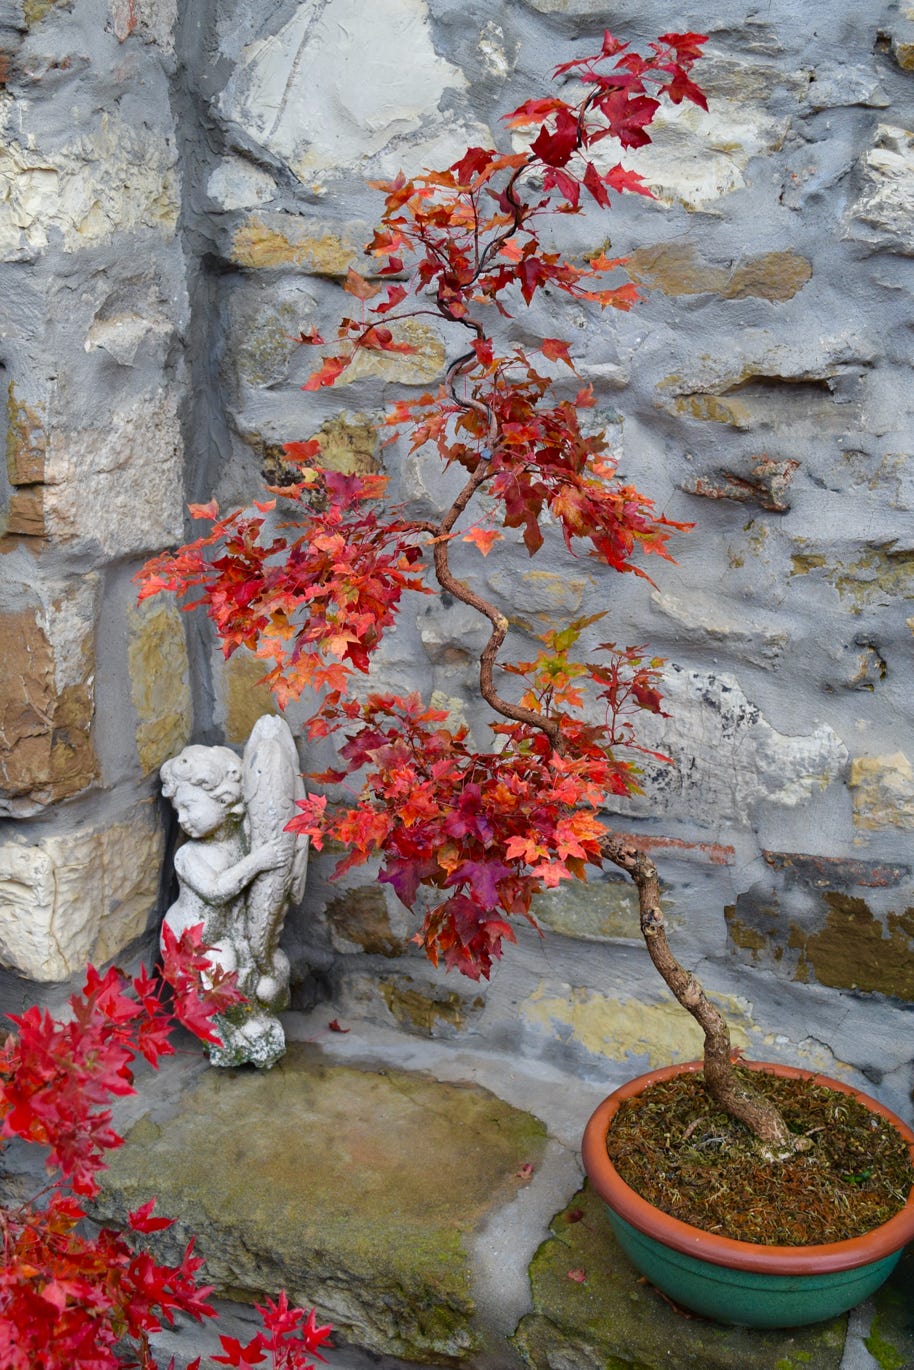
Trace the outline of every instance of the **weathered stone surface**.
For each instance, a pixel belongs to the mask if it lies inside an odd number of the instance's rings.
[[[795,543],[797,550],[791,559],[791,576],[809,575],[823,579],[832,585],[850,612],[856,615],[871,607],[896,603],[900,599],[914,599],[914,551],[892,540],[884,543],[854,544],[845,556],[836,555],[834,547],[803,538],[796,538]]]
[[[162,1249],[177,1250],[190,1230],[198,1233],[208,1279],[236,1297],[256,1298],[284,1286],[293,1302],[318,1305],[345,1337],[375,1352],[462,1366],[479,1346],[466,1245],[489,1213],[518,1190],[520,1166],[538,1163],[546,1140],[542,1125],[479,1088],[445,1084],[394,1069],[377,1072],[330,1064],[316,1049],[295,1044],[271,1073],[204,1074],[183,1094],[170,1117],[156,1111],[155,1090],[168,1088],[169,1064],[147,1090],[148,1113],[129,1133],[105,1174],[100,1209],[117,1218],[155,1192],[162,1212],[181,1213],[180,1225],[163,1236]]]
[[[157,771],[164,761],[178,753],[189,739],[193,718],[188,663],[182,615],[175,601],[156,598],[129,609],[127,654],[131,696],[137,720],[136,739],[138,757],[144,775]]]
[[[576,1043],[593,1056],[619,1061],[632,1057],[646,1060],[649,1068],[701,1058],[703,1049],[703,1033],[683,1008],[671,998],[653,1003],[647,993],[641,998],[611,998],[580,987],[543,981],[519,1007],[523,1022],[568,1042]],[[749,1044],[748,1032],[754,1028],[747,1003],[731,996],[709,994],[727,1017],[734,1045],[746,1048]]]
[[[486,566],[486,583],[511,622],[535,634],[539,635],[573,619],[579,614],[586,594],[595,588],[595,579],[572,568],[564,574],[554,571],[535,569],[519,571],[506,568],[490,568]]]
[[[374,377],[389,383],[408,385],[427,385],[443,374],[446,356],[445,348],[436,329],[415,319],[408,319],[390,327],[395,341],[408,343],[415,350],[409,354],[362,349],[337,382],[337,387],[354,384],[368,377]]]
[[[875,248],[884,248],[909,255],[914,253],[914,134],[909,129],[883,124],[878,127],[872,146],[858,164],[863,189],[849,212],[844,231],[846,236],[867,242]]]
[[[402,1028],[431,1037],[449,1037],[462,1030],[484,1007],[485,1000],[483,995],[468,996],[442,986],[428,987],[406,976],[395,980],[382,977],[378,982],[378,989],[392,1017]]]
[[[531,911],[537,922],[542,928],[586,941],[602,941],[620,939],[640,941],[641,937],[637,895],[630,879],[610,877],[590,880],[586,883],[575,881],[564,882],[560,888],[535,895]]]
[[[382,467],[379,456],[380,438],[378,428],[369,415],[343,411],[327,421],[311,436],[320,443],[320,456],[316,460],[320,466],[345,474],[367,474],[379,471]]]
[[[115,233],[153,233],[170,238],[176,229],[178,209],[175,144],[138,123],[127,122],[117,114],[105,114],[96,125],[88,124],[72,142],[39,150],[8,137],[0,145],[0,261],[30,260],[47,248],[52,238],[71,252],[110,240]]]
[[[779,150],[789,127],[787,119],[770,115],[766,107],[766,96],[759,98],[754,91],[755,70],[751,64],[733,63],[720,90],[715,88],[714,75],[700,77],[708,95],[709,111],[704,111],[684,100],[679,106],[663,107],[651,127],[652,145],[619,155],[609,139],[598,146],[608,167],[620,161],[643,176],[662,205],[681,205],[690,210],[705,210],[729,194],[748,186],[751,159]]]
[[[729,499],[740,502],[751,502],[768,511],[782,513],[790,510],[787,491],[800,463],[792,459],[774,460],[764,455],[753,459],[751,473],[741,474],[728,470],[719,470],[711,475],[702,474],[682,481],[682,488],[689,493],[712,499]]]
[[[94,712],[95,626],[99,585],[97,576],[87,576],[83,581],[37,584],[41,595],[7,581],[3,593],[9,608],[0,613],[0,734],[4,740],[0,759],[0,814],[26,816],[89,787],[97,777],[98,767],[91,736]]]
[[[907,756],[901,751],[889,755],[866,757],[856,757],[852,760],[848,784],[852,794],[855,826],[870,831],[893,827],[908,830],[914,829],[914,771]]]
[[[19,398],[14,382],[9,381],[7,405],[6,456],[8,480],[13,487],[34,485],[43,482],[47,445],[44,417],[35,409]]]
[[[727,821],[744,826],[754,805],[765,802],[793,809],[840,776],[847,760],[847,750],[832,728],[822,723],[806,736],[795,737],[778,733],[744,694],[737,680],[730,675],[688,671],[674,665],[663,671],[662,690],[669,719],[649,715],[638,721],[640,742],[672,758],[672,766],[643,759],[647,800],[626,801],[625,810],[688,814],[697,823],[703,811],[712,826]]]
[[[112,0],[112,21],[118,41],[123,42],[135,31],[147,41],[154,43],[166,53],[174,53],[174,32],[177,15],[177,0]]]
[[[764,345],[770,338],[766,333],[756,355],[735,365],[731,357],[716,359],[704,356],[688,374],[672,373],[657,383],[657,406],[680,417],[719,423],[741,430],[781,428],[795,440],[800,434],[812,439],[828,435],[842,438],[861,415],[857,396],[870,353],[867,345],[840,337],[821,339],[814,350],[802,352],[790,346]]]
[[[777,614],[757,612],[750,624],[745,617],[729,612],[721,603],[718,594],[694,593],[682,597],[655,589],[651,594],[652,606],[665,618],[669,620],[691,640],[726,645],[727,650],[738,653],[741,659],[768,670],[776,669],[783,658],[790,641],[790,634]]]
[[[914,910],[905,907],[910,869],[885,863],[811,856],[801,853],[765,852],[765,858],[772,874],[768,879],[756,882],[725,909],[730,944],[738,959],[800,983],[812,982],[838,989],[877,992],[908,1000],[914,999]],[[897,895],[879,894],[897,888]]]
[[[277,712],[276,706],[268,687],[261,683],[270,664],[254,656],[244,648],[240,648],[226,661],[220,652],[214,662],[214,676],[219,699],[219,716],[228,744],[240,744],[246,741],[259,717]]]
[[[0,963],[34,980],[50,982],[68,979],[91,961],[101,965],[144,932],[157,903],[165,837],[152,799],[134,805],[115,821],[83,822],[68,832],[31,840],[26,832],[14,830],[0,846]]]
[[[627,259],[626,270],[633,279],[675,297],[706,293],[716,294],[726,299],[760,298],[775,302],[791,299],[812,276],[812,266],[807,259],[789,251],[770,253],[744,259],[729,267],[716,267],[702,261],[694,244],[678,240],[636,249]]]
[[[345,278],[350,267],[358,266],[363,275],[370,274],[361,261],[363,247],[370,234],[368,222],[339,223],[313,217],[262,211],[245,218],[235,229],[231,238],[230,259],[239,266],[254,271],[298,269],[313,275]]]
[[[56,424],[49,433],[43,497],[45,537],[56,544],[67,544],[70,550],[80,548],[108,557],[156,552],[180,537],[183,530],[182,442],[178,414],[181,386],[172,384],[117,406],[107,406],[97,427],[72,429]]]
[[[276,183],[269,174],[240,156],[230,156],[222,159],[214,168],[207,183],[207,194],[219,209],[226,211],[254,207],[268,202],[276,192]]]
[[[532,1370],[665,1370],[776,1370],[839,1370],[844,1349],[846,1317],[810,1327],[779,1331],[727,1328],[701,1318],[686,1319],[641,1279],[614,1240],[601,1200],[586,1186],[552,1221],[550,1238],[540,1247],[530,1267],[534,1311],[521,1321],[513,1341]]]
[[[385,152],[411,172],[446,157],[445,165],[456,159],[467,142],[479,142],[478,130],[461,120],[438,113],[443,97],[463,90],[467,82],[461,70],[439,55],[433,46],[425,0],[382,0],[368,11],[355,0],[331,0],[323,5],[306,0],[277,32],[268,32],[246,48],[218,103],[220,116],[284,162],[305,185],[318,186],[322,175],[338,169],[364,166]],[[352,75],[370,61],[371,80],[352,80]],[[333,120],[326,118],[327,109],[334,109]]]
[[[393,931],[384,890],[380,885],[367,885],[344,893],[331,900],[326,906],[324,912],[329,924],[335,948],[343,953],[357,949],[366,953],[390,958],[403,955],[408,948],[409,940]]]

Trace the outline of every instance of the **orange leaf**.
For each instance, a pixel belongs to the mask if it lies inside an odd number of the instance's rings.
[[[312,374],[302,388],[306,391],[316,391],[323,387],[333,385],[340,375],[348,367],[351,357],[332,356],[326,358],[319,370]]]
[[[380,293],[380,286],[367,280],[350,267],[343,287],[345,291],[364,301],[374,297]]]
[[[201,518],[214,519],[218,518],[219,510],[218,504],[215,500],[211,500],[208,504],[194,504],[188,505],[188,511],[192,518]]]
[[[570,357],[570,344],[558,339],[547,338],[543,340],[539,349],[547,359],[554,361],[559,360],[565,363],[573,371],[577,371]]]
[[[475,544],[484,556],[488,555],[494,542],[502,539],[502,534],[496,530],[487,530],[474,526],[461,540]]]
[[[320,441],[316,437],[306,441],[283,443],[283,449],[289,459],[295,463],[307,464],[314,458],[319,456],[322,449]]]

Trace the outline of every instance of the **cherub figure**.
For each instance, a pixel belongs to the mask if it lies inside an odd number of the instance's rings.
[[[178,937],[187,927],[202,922],[212,962],[235,973],[249,1004],[217,1020],[222,1046],[209,1048],[213,1064],[235,1065],[247,1062],[269,1067],[284,1053],[285,1039],[277,1014],[288,1005],[289,963],[278,944],[289,902],[302,896],[307,857],[307,841],[283,830],[296,811],[295,799],[304,795],[292,736],[283,719],[263,718],[254,728],[242,761],[228,747],[191,745],[161,767],[163,794],[171,800],[187,840],[176,852],[174,864],[180,891],[163,920]]]

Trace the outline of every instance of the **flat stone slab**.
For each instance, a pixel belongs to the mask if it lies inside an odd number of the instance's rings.
[[[108,1221],[122,1221],[125,1212],[156,1194],[158,1213],[181,1218],[158,1247],[171,1257],[196,1232],[208,1279],[226,1297],[249,1301],[285,1288],[295,1303],[317,1306],[347,1340],[369,1350],[427,1363],[465,1365],[483,1345],[484,1335],[476,1325],[469,1244],[493,1208],[511,1199],[542,1155],[547,1137],[542,1123],[477,1086],[442,1083],[419,1073],[335,1065],[314,1046],[291,1044],[287,1056],[269,1073],[250,1069],[197,1071],[176,1091],[181,1065],[143,1083],[143,1115],[134,1123],[105,1176],[97,1211]]]
[[[846,1316],[805,1328],[769,1331],[722,1327],[714,1322],[678,1311],[639,1276],[614,1239],[601,1200],[586,1186],[551,1223],[552,1236],[541,1245],[530,1267],[534,1312],[522,1320],[513,1341],[531,1370],[697,1370],[839,1370],[845,1345]],[[894,1325],[889,1336],[898,1336]]]

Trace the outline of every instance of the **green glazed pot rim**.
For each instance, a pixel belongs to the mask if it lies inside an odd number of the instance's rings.
[[[887,1222],[861,1236],[839,1242],[805,1247],[767,1246],[744,1242],[701,1230],[660,1211],[630,1188],[620,1177],[606,1151],[606,1134],[621,1103],[652,1085],[704,1067],[700,1060],[661,1068],[631,1080],[608,1096],[597,1108],[585,1128],[582,1150],[584,1167],[593,1187],[613,1211],[643,1234],[676,1251],[728,1268],[778,1275],[822,1274],[857,1268],[893,1254],[914,1237],[914,1187],[909,1194],[904,1209]],[[785,1077],[806,1079],[853,1097],[874,1112],[889,1120],[904,1138],[914,1160],[914,1132],[888,1108],[853,1087],[819,1073],[778,1064],[741,1061],[747,1068]]]

